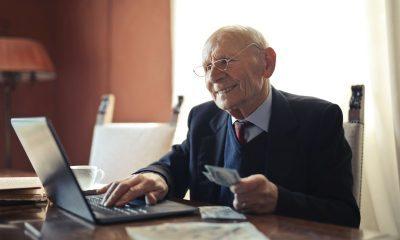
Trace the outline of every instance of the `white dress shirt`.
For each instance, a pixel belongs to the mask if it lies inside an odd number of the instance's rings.
[[[268,132],[269,128],[269,124],[271,115],[272,99],[272,93],[271,84],[270,86],[268,95],[266,99],[256,110],[243,120],[239,120],[231,116],[232,124],[237,121],[248,121],[254,124],[244,129],[244,135],[246,142],[248,142],[263,132],[263,131]]]

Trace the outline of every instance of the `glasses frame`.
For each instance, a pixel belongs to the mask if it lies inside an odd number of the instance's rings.
[[[193,70],[193,72],[196,76],[201,77],[206,77],[208,73],[212,70],[213,67],[216,68],[221,71],[225,72],[228,70],[229,64],[233,61],[238,61],[238,60],[234,58],[238,57],[241,54],[247,49],[251,46],[254,46],[261,50],[263,49],[256,43],[254,42],[249,44],[240,50],[231,57],[229,58],[224,58],[213,61],[207,65],[206,66],[202,65],[196,66]],[[217,66],[216,63],[220,63],[221,62],[226,62],[225,67],[223,68]],[[199,74],[199,70],[200,71],[204,72],[204,74]]]

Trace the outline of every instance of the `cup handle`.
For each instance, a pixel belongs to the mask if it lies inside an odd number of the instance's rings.
[[[96,177],[95,182],[96,183],[97,183],[103,179],[105,173],[104,170],[103,170],[99,168],[98,168]]]

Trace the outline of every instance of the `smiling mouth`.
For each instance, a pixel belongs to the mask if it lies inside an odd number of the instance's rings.
[[[226,94],[233,90],[237,85],[233,85],[233,86],[226,88],[215,92],[219,95],[221,95]]]

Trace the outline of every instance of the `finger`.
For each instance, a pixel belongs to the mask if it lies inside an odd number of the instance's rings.
[[[122,196],[129,190],[129,186],[125,183],[119,183],[112,193],[111,193],[107,199],[104,204],[105,206],[110,207],[114,205],[121,197]]]
[[[128,192],[123,196],[120,199],[116,204],[117,206],[121,206],[136,198],[140,196],[145,195],[146,204],[152,204],[150,205],[156,204],[158,200],[162,198],[165,194],[165,190],[164,190],[162,185],[158,182],[150,179],[146,179],[146,180],[139,184],[135,186],[130,188]]]
[[[153,205],[157,203],[157,199],[154,193],[152,192],[150,192],[146,194],[145,199],[147,205]]]
[[[118,184],[118,182],[113,182],[107,190],[107,191],[103,197],[102,202],[101,200],[101,204],[103,204],[103,206],[108,199],[117,186]]]
[[[237,211],[240,211],[242,213],[257,213],[260,208],[260,205],[256,204],[247,204],[243,206]]]
[[[115,186],[113,191],[110,191],[110,194],[109,194],[104,202],[104,205],[109,207],[113,205],[120,200],[120,199],[129,189],[129,188],[138,184],[142,181],[143,181],[143,177],[139,175],[135,175],[131,177],[130,177],[123,181],[119,183]]]
[[[107,185],[102,187],[102,188],[96,190],[96,194],[102,194],[106,192],[111,185],[113,183],[111,183],[107,184]]]
[[[246,194],[234,194],[235,200],[236,198],[238,202],[253,202],[253,199],[257,199],[257,196],[254,194],[244,193]]]
[[[120,198],[116,203],[116,206],[121,206],[126,204],[136,198],[145,195],[145,196],[145,200],[147,197],[147,201],[146,203],[154,204],[166,194],[165,188],[162,183],[152,178],[149,178],[144,175],[138,175],[137,179],[141,179],[139,183],[130,187],[128,191],[122,196]],[[146,196],[150,193],[152,193],[148,196]]]
[[[246,202],[240,202],[236,200],[238,199],[234,199],[233,204],[233,206],[236,210],[240,211],[246,208],[248,205]]]
[[[252,181],[241,181],[236,184],[231,186],[230,189],[232,193],[238,194],[242,194],[250,192],[257,190],[258,186],[258,182]]]
[[[144,195],[148,192],[152,190],[150,189],[148,189],[144,183],[141,183],[129,188],[128,188],[126,192],[124,192],[124,194],[119,197],[118,201],[116,201],[115,205],[119,207],[124,205],[136,198]]]
[[[146,203],[152,205],[156,204],[159,201],[165,197],[166,193],[166,192],[162,190],[160,190],[156,191],[150,192],[146,194]]]
[[[241,206],[239,206],[239,203],[236,198],[235,198],[232,205],[233,205],[234,209],[239,210]]]
[[[164,189],[160,188],[162,189],[152,192],[152,193],[155,197],[157,200],[158,201],[164,199],[164,197],[165,197],[167,193]]]
[[[124,194],[124,195],[120,197],[116,204],[116,206],[121,206],[136,198],[144,195],[150,192],[159,190],[157,185],[155,181],[144,178],[140,176],[141,181],[139,184],[131,186]]]
[[[258,187],[268,181],[266,177],[260,174],[255,174],[257,175],[252,175],[248,177],[244,178],[243,178],[236,184],[231,186],[230,189],[233,193],[239,194],[241,193],[245,193],[257,190]]]
[[[238,199],[235,199],[233,203],[234,208],[238,211],[246,213],[255,212],[257,212],[260,206],[258,202],[257,201],[245,202],[246,201],[242,202],[236,200]]]
[[[236,206],[239,210],[252,205],[257,204],[260,202],[259,197],[258,195],[239,194],[235,194],[234,197],[234,203],[236,203]]]

